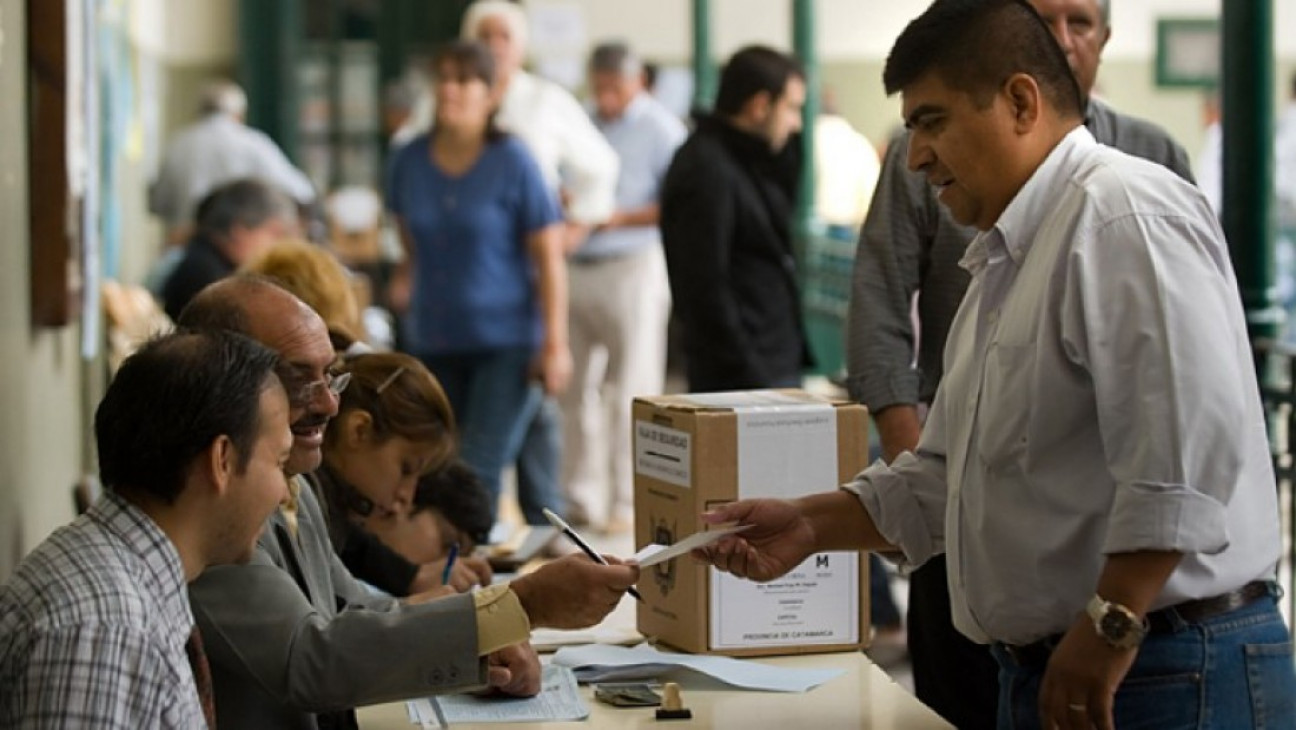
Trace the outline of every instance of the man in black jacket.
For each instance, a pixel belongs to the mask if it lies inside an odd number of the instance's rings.
[[[797,386],[810,357],[802,328],[791,228],[799,166],[798,145],[787,143],[800,129],[806,90],[802,71],[794,59],[766,47],[749,46],[734,54],[721,75],[714,115],[699,116],[695,131],[675,155],[662,187],[660,221],[674,306],[683,326],[688,386],[691,392]]]

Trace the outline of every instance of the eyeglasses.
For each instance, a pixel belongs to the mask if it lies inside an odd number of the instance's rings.
[[[326,389],[336,399],[348,386],[352,378],[352,372],[337,374],[327,374],[323,380],[315,380],[301,385],[296,389],[298,403],[311,403],[320,393],[320,388]]]

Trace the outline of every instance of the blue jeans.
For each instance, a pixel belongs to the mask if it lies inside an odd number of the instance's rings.
[[[1114,705],[1114,723],[1120,729],[1154,728],[1161,730],[1260,728],[1296,728],[1296,677],[1291,636],[1278,611],[1275,597],[1264,597],[1247,606],[1192,624],[1172,615],[1170,630],[1147,635],[1130,671],[1118,689]],[[1002,730],[1034,730],[1040,728],[1038,698],[1044,669],[1018,666],[1000,646],[991,648],[1000,665],[1000,694],[998,727]]]
[[[562,452],[562,415],[554,398],[545,395],[526,429],[517,463],[517,480],[519,504],[526,523],[533,525],[549,524],[541,509],[547,508],[560,515],[566,515],[565,498],[560,483]]]
[[[527,377],[533,350],[529,348],[505,348],[497,350],[422,357],[423,361],[439,380],[455,413],[459,432],[461,457],[485,483],[492,497],[492,515],[496,512],[500,494],[502,471],[518,457],[525,431],[540,406],[543,396],[541,388]]]

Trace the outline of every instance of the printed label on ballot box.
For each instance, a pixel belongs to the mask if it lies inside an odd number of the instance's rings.
[[[767,583],[756,583],[711,569],[710,644],[713,649],[735,649],[763,646],[830,645],[853,644],[859,642],[859,554],[855,552],[827,552],[814,555],[781,578]]]
[[[654,424],[644,420],[636,420],[635,425],[635,470],[637,474],[653,478],[685,488],[692,488],[691,459],[691,436],[688,432]]]

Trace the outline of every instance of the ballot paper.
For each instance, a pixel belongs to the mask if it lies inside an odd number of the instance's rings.
[[[629,646],[642,643],[646,637],[632,627],[599,625],[585,629],[567,630],[540,628],[532,629],[530,643],[535,650],[541,653],[552,652],[561,647],[597,643]]]
[[[666,653],[645,644],[634,647],[599,645],[560,648],[553,658],[553,664],[570,668],[579,682],[619,681],[654,678],[681,669],[702,673],[732,686],[744,689],[781,692],[805,692],[845,673],[842,669],[803,669],[779,667],[754,661],[717,656]]]
[[[654,543],[648,545],[629,559],[635,562],[641,567],[648,567],[667,561],[685,554],[696,548],[704,547],[728,535],[747,529],[750,525],[728,525],[698,532],[671,545],[667,546]]]
[[[575,678],[569,668],[547,664],[543,668],[541,692],[530,698],[511,697],[500,695],[449,695],[420,699],[406,704],[411,724],[427,728],[437,728],[458,723],[499,723],[522,722],[573,721],[586,719],[590,712],[580,695]]]

